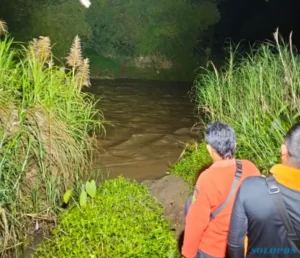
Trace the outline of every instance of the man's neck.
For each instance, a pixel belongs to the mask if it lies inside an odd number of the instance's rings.
[[[290,161],[292,160],[289,160],[285,163],[287,164],[282,164],[292,168],[295,169],[300,170],[300,164],[295,164],[297,163]]]
[[[233,158],[222,159],[221,157],[220,157],[214,157],[213,159],[213,163],[214,163],[222,161],[230,161],[235,159]]]

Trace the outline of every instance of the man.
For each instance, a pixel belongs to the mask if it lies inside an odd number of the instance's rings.
[[[228,247],[231,258],[244,258],[244,248],[243,243],[246,233],[249,240],[246,258],[259,258],[257,257],[269,258],[300,257],[299,245],[300,227],[300,123],[297,123],[289,130],[281,147],[281,157],[282,163],[272,167],[271,172],[272,176],[266,178],[260,177],[254,177],[245,180],[238,191],[231,217]]]
[[[236,139],[234,130],[229,126],[223,123],[216,122],[209,125],[205,133],[205,138],[207,145],[207,149],[214,163],[208,169],[201,173],[197,181],[191,206],[189,208],[186,219],[186,225],[182,250],[182,256],[186,258],[202,258],[217,257],[222,258],[226,256],[226,251],[230,217],[235,195],[239,186],[244,179],[249,176],[259,176],[260,174],[254,164],[247,160],[238,161],[234,159],[234,155],[236,147]]]

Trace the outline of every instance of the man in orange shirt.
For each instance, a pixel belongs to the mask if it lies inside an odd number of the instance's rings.
[[[234,155],[236,147],[236,139],[234,130],[228,125],[220,122],[216,122],[209,125],[205,133],[205,138],[207,145],[207,149],[214,163],[208,169],[201,173],[197,181],[192,201],[187,214],[183,245],[182,250],[182,256],[186,258],[222,258],[226,257],[226,250],[230,219],[232,208],[236,193],[242,181],[249,176],[259,176],[260,172],[252,162],[245,160],[235,160]]]

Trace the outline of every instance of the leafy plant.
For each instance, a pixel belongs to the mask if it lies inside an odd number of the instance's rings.
[[[87,194],[85,190],[82,190],[80,196],[80,206],[84,208],[86,207],[87,199]]]
[[[154,197],[153,198],[144,185],[119,177],[119,178],[105,181],[99,188],[95,198],[88,200],[85,209],[81,209],[75,205],[69,210],[61,215],[58,225],[53,231],[53,236],[50,240],[45,240],[38,248],[33,257],[37,258],[70,257],[77,257],[88,258],[93,257],[102,258],[133,258],[131,257],[142,258],[147,257],[176,258],[180,257],[177,247],[177,243],[174,235],[171,231],[169,222],[164,220],[163,211],[161,206]]]
[[[82,208],[84,208],[86,207],[88,195],[92,198],[95,198],[97,189],[96,185],[95,180],[90,181],[87,181],[85,185],[82,186],[82,188],[81,192],[79,196],[79,203]],[[69,190],[66,191],[64,195],[64,203],[67,204],[68,204],[72,196],[73,192],[73,191],[69,189]]]
[[[93,198],[95,197],[96,193],[96,184],[94,180],[90,181],[92,182],[87,181],[86,184],[86,191],[89,196]]]

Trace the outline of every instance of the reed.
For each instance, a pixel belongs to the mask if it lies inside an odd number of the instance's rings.
[[[93,150],[94,132],[103,131],[103,114],[95,107],[96,102],[90,94],[81,92],[82,87],[90,85],[88,59],[82,59],[80,41],[78,35],[74,40],[66,66],[59,66],[54,64],[50,38],[42,37],[32,40],[27,47],[15,48],[13,39],[3,33],[7,31],[6,24],[0,20],[0,33],[2,37],[0,41],[0,257],[17,257],[28,240],[30,234],[34,229],[32,225],[40,220],[55,221],[56,215],[60,208],[63,192],[71,187],[78,187],[82,179],[86,177],[90,167],[90,158]]]
[[[196,80],[192,92],[192,96],[196,102],[200,121],[205,122],[220,120],[230,124],[234,127],[237,133],[238,143],[238,156],[252,160],[260,167],[263,173],[267,173],[271,166],[275,163],[279,161],[280,147],[282,143],[284,134],[292,124],[299,120],[300,110],[300,57],[295,54],[295,49],[292,43],[292,33],[288,44],[280,38],[277,30],[274,34],[275,41],[266,43],[261,45],[257,48],[253,48],[251,52],[246,56],[239,56],[237,50],[231,50],[227,64],[223,70],[219,71],[213,66],[213,69],[200,74]]]

